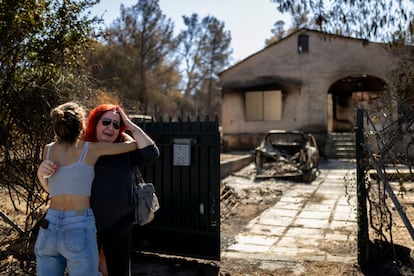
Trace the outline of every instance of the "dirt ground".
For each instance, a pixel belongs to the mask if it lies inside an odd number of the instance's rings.
[[[133,255],[133,275],[223,275],[227,276],[240,275],[357,275],[414,275],[412,252],[414,242],[398,213],[398,207],[390,203],[393,220],[393,238],[396,248],[397,257],[393,259],[392,254],[385,253],[383,245],[373,243],[372,250],[379,250],[378,259],[373,261],[373,265],[368,267],[363,271],[355,264],[330,263],[326,262],[273,262],[267,267],[256,260],[223,258],[219,261],[200,260],[185,258],[138,253]],[[232,244],[236,235],[245,227],[250,220],[278,201],[283,192],[275,185],[261,185],[259,189],[243,189],[237,190],[227,187],[224,179],[221,201],[221,247],[225,248]],[[23,201],[17,204],[15,208],[9,199],[6,191],[0,188],[0,209],[5,216],[0,217],[0,275],[35,275],[33,256],[23,255],[21,244],[15,245],[18,238],[18,231],[6,222],[7,217],[23,229],[25,218]],[[404,192],[397,196],[400,201],[408,219],[414,221],[414,183],[406,183]],[[254,170],[247,170],[237,174],[241,179],[252,177]]]

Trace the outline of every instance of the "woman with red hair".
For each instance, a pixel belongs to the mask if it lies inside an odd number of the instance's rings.
[[[131,275],[130,248],[134,210],[130,202],[132,187],[132,179],[131,162],[136,162],[138,166],[156,160],[159,156],[159,151],[153,140],[138,126],[131,121],[119,106],[111,104],[101,104],[93,109],[89,115],[83,139],[87,141],[116,143],[132,139],[136,141],[138,149],[130,153],[107,156],[101,156],[95,164],[95,177],[92,185],[91,206],[95,216],[99,246],[103,249],[106,260],[106,265],[110,276],[116,276]],[[130,130],[132,137],[127,134],[124,130]]]
[[[97,137],[95,136],[97,135],[96,130],[96,126],[98,125],[99,121],[103,114],[109,111],[111,111],[116,114],[118,109],[120,108],[119,106],[111,104],[101,104],[93,109],[89,114],[87,128],[86,126],[85,132],[83,138],[87,141],[98,141]],[[119,142],[125,131],[125,124],[124,124],[121,119],[119,122],[121,123],[119,131],[117,136],[114,142]]]
[[[43,160],[38,169],[37,174],[41,185],[50,197],[49,207],[41,224],[40,230],[36,240],[35,249],[37,275],[43,276],[56,275],[64,275],[65,268],[70,275],[100,275],[98,268],[98,248],[96,238],[96,227],[94,215],[90,203],[92,185],[95,175],[94,166],[100,157],[127,153],[137,149],[137,144],[132,139],[121,143],[105,143],[85,142],[80,139],[84,131],[85,121],[85,112],[82,106],[74,102],[69,102],[52,109],[51,116],[55,137],[54,141],[45,146],[43,154]],[[120,113],[125,122],[129,120],[124,113]]]

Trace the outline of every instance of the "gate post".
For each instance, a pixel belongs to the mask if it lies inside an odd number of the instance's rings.
[[[357,172],[357,214],[358,232],[357,236],[358,250],[358,262],[361,268],[365,267],[368,263],[369,259],[369,239],[368,228],[367,205],[367,194],[365,182],[366,162],[363,145],[364,141],[364,131],[363,120],[364,114],[362,109],[358,109],[357,113],[356,132],[356,150]]]

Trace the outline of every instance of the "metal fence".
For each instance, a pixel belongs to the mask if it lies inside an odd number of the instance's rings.
[[[357,172],[357,188],[358,254],[358,262],[363,269],[375,263],[387,260],[399,267],[401,263],[408,264],[409,267],[413,267],[413,261],[409,254],[411,250],[408,246],[414,247],[414,231],[406,212],[400,202],[407,186],[413,184],[413,177],[411,153],[408,149],[411,147],[410,140],[405,138],[412,136],[411,130],[414,120],[407,120],[406,116],[403,123],[399,119],[388,122],[385,117],[378,125],[378,114],[370,114],[365,110],[359,109],[357,113],[356,142]],[[396,220],[401,222],[405,229],[396,228]],[[398,237],[398,242],[395,242],[395,237]],[[401,273],[400,275],[413,275]],[[401,151],[401,147],[407,149]]]

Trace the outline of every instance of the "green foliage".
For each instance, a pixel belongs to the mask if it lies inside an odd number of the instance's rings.
[[[187,28],[180,33],[179,37],[181,42],[180,46],[180,50],[184,63],[185,76],[183,80],[184,84],[184,94],[187,100],[192,98],[193,104],[193,110],[186,110],[186,113],[190,115],[204,114],[213,117],[220,113],[221,101],[221,95],[217,85],[219,80],[217,74],[227,66],[232,52],[230,46],[231,40],[231,36],[230,32],[225,30],[225,24],[212,16],[206,16],[200,22],[197,14],[192,14],[191,17],[183,16],[184,23]]]
[[[201,114],[214,116],[220,112],[221,95],[217,85],[218,79],[217,74],[228,65],[231,52],[230,45],[231,39],[230,32],[224,30],[224,23],[211,16],[207,16],[200,21],[198,15],[194,14],[190,17],[183,16],[184,22],[187,28],[174,38],[173,31],[174,24],[161,11],[157,0],[145,1],[141,0],[129,8],[121,5],[120,16],[106,30],[108,40],[94,46],[88,54],[88,62],[90,66],[90,72],[99,88],[119,94],[123,105],[130,106],[133,111],[158,116],[162,115],[195,116]]]
[[[380,40],[389,42],[394,40],[403,38],[411,41],[411,37],[413,32],[412,23],[412,12],[414,0],[366,0],[362,1],[350,0],[335,1],[325,0],[271,0],[277,4],[277,9],[281,12],[286,12],[296,15],[298,10],[308,10],[311,21],[316,23],[320,30],[341,35],[371,40]]]
[[[25,234],[29,233],[31,228],[38,218],[41,208],[47,203],[36,176],[37,168],[40,163],[43,146],[53,138],[49,121],[49,113],[51,108],[78,93],[73,91],[82,86],[83,78],[79,76],[84,62],[83,53],[93,36],[93,24],[99,22],[97,18],[88,19],[83,13],[96,2],[90,0],[80,1],[62,0],[64,1],[4,0],[0,2],[0,88],[0,136],[0,187],[9,191],[10,196],[13,201],[24,201],[26,206],[24,211],[28,216],[24,226]]]
[[[284,30],[285,22],[281,20],[278,21],[274,23],[274,28],[271,29],[272,37],[269,38],[265,40],[265,44],[268,45],[272,44],[282,39],[285,35],[286,31]]]
[[[274,27],[271,31],[273,36],[265,40],[265,45],[269,45],[280,40],[290,34],[302,28],[316,29],[315,24],[316,26],[315,20],[309,17],[310,12],[304,7],[298,4],[292,8],[291,13],[292,25],[285,31],[285,21],[279,20],[274,23]]]
[[[393,53],[399,57],[399,66],[388,74],[391,81],[390,87],[389,88],[390,96],[399,102],[403,102],[413,97],[414,85],[414,49],[411,47],[394,47],[392,50]]]
[[[203,57],[204,53],[201,51],[208,46],[203,46],[208,42],[203,40],[205,35],[203,33],[202,27],[199,21],[197,14],[192,14],[191,17],[183,16],[183,21],[187,28],[180,33],[180,53],[185,64],[183,64],[185,77],[184,94],[188,98],[192,95],[190,94],[195,94],[198,89],[200,89],[202,79],[204,74],[207,74],[202,70],[205,69]]]
[[[162,14],[157,0],[146,1],[141,0],[131,7],[121,6],[120,12],[121,16],[114,21],[106,31],[109,35],[108,43],[97,47],[96,51],[90,53],[90,61],[95,67],[92,73],[94,77],[100,80],[105,87],[113,91],[118,91],[124,100],[132,100],[138,103],[140,112],[148,114],[156,112],[156,108],[151,107],[161,105],[159,93],[165,93],[165,88],[170,82],[177,82],[176,63],[172,56],[177,44],[173,36],[173,23]]]

